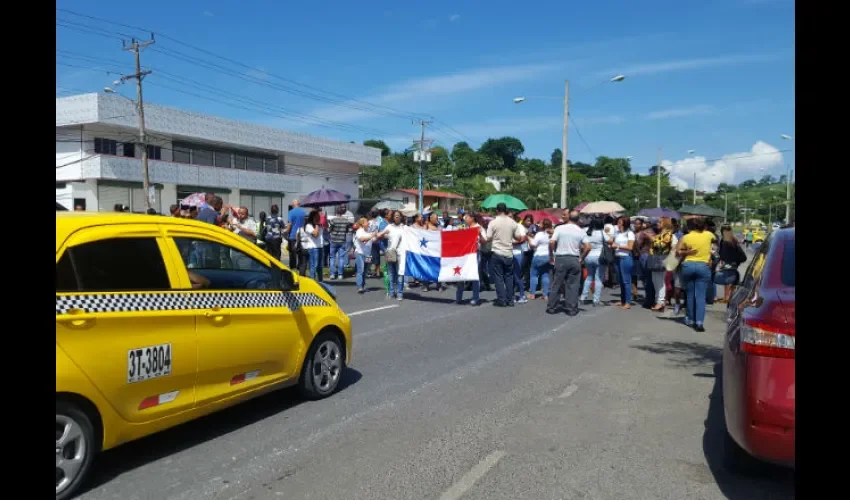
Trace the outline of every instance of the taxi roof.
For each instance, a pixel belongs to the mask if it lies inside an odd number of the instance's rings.
[[[58,251],[62,243],[72,234],[81,229],[95,226],[129,224],[169,224],[202,228],[208,230],[224,230],[203,222],[193,220],[160,215],[152,215],[121,212],[96,212],[74,211],[56,211],[56,250]]]

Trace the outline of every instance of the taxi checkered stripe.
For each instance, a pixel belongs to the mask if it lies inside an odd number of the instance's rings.
[[[149,292],[151,293],[118,293],[67,295],[56,296],[56,315],[66,314],[70,309],[78,309],[87,313],[108,312],[164,311],[173,310],[208,309],[215,307],[228,308],[253,308],[286,307],[293,311],[303,307],[326,307],[330,304],[314,293],[270,292],[242,292],[180,293]]]

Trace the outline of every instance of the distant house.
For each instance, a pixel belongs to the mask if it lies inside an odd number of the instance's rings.
[[[454,213],[463,206],[464,197],[458,194],[446,192],[429,190],[423,190],[423,200],[425,207],[432,207],[436,202],[438,211]],[[400,200],[404,203],[412,203],[418,206],[418,190],[414,189],[396,189],[383,195],[382,198],[387,199],[395,199]]]
[[[491,184],[497,191],[501,191],[504,183],[506,182],[506,178],[503,176],[494,175],[492,176],[486,176],[485,181]]]

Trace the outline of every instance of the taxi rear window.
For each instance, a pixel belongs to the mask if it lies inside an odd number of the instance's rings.
[[[57,292],[83,291],[87,292],[142,291],[170,289],[170,282],[161,253],[155,238],[113,238],[83,244],[68,249],[57,264]],[[69,270],[73,270],[73,281],[69,275]]]

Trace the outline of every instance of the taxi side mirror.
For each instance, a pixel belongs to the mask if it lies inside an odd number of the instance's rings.
[[[280,286],[281,290],[289,292],[290,291],[295,291],[299,290],[300,286],[297,278],[293,272],[288,270],[282,270],[280,278]]]

